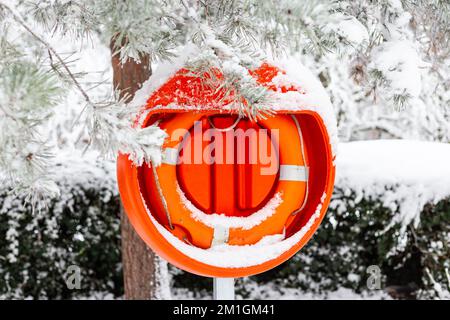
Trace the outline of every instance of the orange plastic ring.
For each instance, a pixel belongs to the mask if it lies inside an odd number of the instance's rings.
[[[287,238],[291,236],[308,223],[308,228],[298,242],[275,258],[256,265],[228,268],[211,265],[197,260],[190,257],[171,244],[161,233],[155,224],[154,220],[149,217],[146,200],[141,193],[139,171],[137,167],[133,165],[126,155],[119,155],[117,168],[119,188],[124,207],[131,222],[142,239],[161,256],[173,264],[187,271],[201,275],[219,277],[235,277],[246,276],[266,271],[285,261],[303,247],[318,227],[326,211],[333,190],[334,172],[333,160],[327,132],[321,118],[315,113],[311,111],[306,111],[298,114],[297,118],[310,134],[305,135],[305,145],[307,152],[311,175],[314,179],[310,184],[311,189],[308,203],[300,215],[291,221],[286,231]],[[186,114],[186,122],[192,121],[200,114]],[[282,119],[281,115],[266,121],[284,121],[272,119]],[[293,207],[297,206],[298,202],[294,204],[285,204]],[[269,127],[275,124],[264,123]],[[206,248],[211,243],[205,243]],[[300,158],[297,152],[296,159]],[[310,218],[315,214],[315,219]],[[289,213],[290,209],[284,211]],[[285,149],[280,148],[280,152]]]

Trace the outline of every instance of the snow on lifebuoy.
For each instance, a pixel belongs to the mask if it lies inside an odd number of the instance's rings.
[[[240,127],[269,131],[260,139],[266,146],[277,146],[275,171],[267,178],[253,170],[262,168],[263,162],[256,162],[255,166],[248,170],[248,164],[240,168],[238,164],[210,164],[178,163],[179,159],[191,153],[182,149],[187,145],[195,149],[195,141],[206,129],[195,130],[194,123],[202,121],[216,129],[210,117],[226,122],[225,128],[236,130],[236,107],[222,98],[220,88],[204,87],[202,78],[182,68],[196,51],[188,48],[169,64],[163,62],[138,93],[132,103],[147,106],[136,123],[143,126],[157,125],[166,132],[169,138],[163,143],[164,155],[161,165],[135,167],[125,155],[118,156],[118,177],[120,192],[127,215],[141,238],[161,256],[182,269],[205,276],[228,277],[246,276],[266,271],[289,259],[308,242],[324,217],[333,191],[337,142],[336,121],[332,105],[320,81],[295,59],[265,62],[259,68],[247,71],[268,92],[271,109],[275,114],[253,124],[248,120],[242,120]],[[209,149],[200,141],[201,155]],[[235,147],[231,146],[224,152],[233,152]],[[181,130],[186,133],[174,135]],[[218,136],[225,133],[219,130]],[[281,133],[272,135],[275,130]]]
[[[323,202],[321,202],[317,207],[314,213],[307,222],[297,233],[286,239],[284,234],[269,235],[264,237],[258,242],[252,245],[238,246],[223,244],[212,247],[208,249],[201,249],[185,243],[173,235],[153,217],[150,211],[146,208],[148,216],[155,225],[162,236],[172,245],[185,255],[209,265],[224,268],[239,268],[255,266],[271,260],[275,259],[294,246],[310,229],[316,219],[320,217]],[[324,202],[326,196],[325,192],[321,198]]]

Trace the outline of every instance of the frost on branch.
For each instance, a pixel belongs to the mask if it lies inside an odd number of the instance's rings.
[[[51,73],[28,61],[23,60],[12,54],[0,56],[0,173],[0,180],[5,180],[13,184],[15,192],[24,192],[28,194],[27,199],[36,204],[47,195],[54,196],[58,195],[58,188],[51,178],[50,173],[52,165],[51,161],[53,150],[46,140],[41,131],[42,127],[52,115],[53,107],[57,104],[57,100],[60,96],[61,91],[57,84],[55,76]],[[4,39],[3,46],[7,45]]]
[[[132,108],[123,101],[127,99],[123,99],[116,103],[111,103],[104,105],[94,105],[89,108],[89,126],[88,124],[92,145],[96,148],[100,150],[104,155],[108,155],[113,157],[119,153],[128,154],[130,159],[135,165],[140,166],[145,162],[157,165],[161,164],[161,149],[167,134],[157,126],[153,125],[143,128],[134,125],[134,119],[138,110]]]
[[[383,90],[385,90],[385,97],[390,97],[398,100],[393,102],[400,108],[404,107],[405,102],[412,98],[417,98],[421,92],[421,78],[420,65],[423,64],[412,44],[407,41],[393,41],[391,42],[386,42],[375,48],[372,53],[372,60],[369,66],[370,72],[383,81],[385,81]]]
[[[256,118],[271,112],[267,108],[267,95],[264,89],[258,86],[244,69],[256,66],[265,58],[264,52],[267,48],[276,53],[303,47],[316,52],[324,52],[333,48],[338,42],[335,31],[321,27],[331,20],[338,22],[341,16],[330,19],[330,14],[337,6],[332,2],[319,0],[309,1],[270,1],[242,0],[238,1],[148,0],[126,1],[69,1],[47,0],[26,2],[25,6],[35,19],[51,31],[59,31],[63,34],[71,34],[79,37],[92,32],[101,32],[106,44],[113,40],[113,47],[118,49],[113,54],[119,55],[122,62],[130,58],[138,62],[143,54],[148,55],[152,61],[165,60],[174,57],[174,49],[192,41],[206,53],[202,58],[190,65],[196,73],[206,72],[209,76],[213,74],[212,69],[219,69],[225,77],[222,87],[235,96],[236,106],[242,114]]]

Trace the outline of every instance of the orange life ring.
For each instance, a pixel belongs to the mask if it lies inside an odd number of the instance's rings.
[[[254,275],[276,267],[290,258],[307,243],[319,226],[326,213],[333,191],[335,171],[332,143],[335,137],[333,119],[325,118],[321,108],[316,108],[316,101],[302,98],[305,94],[317,94],[314,89],[311,93],[300,82],[285,76],[287,71],[265,62],[258,68],[248,72],[259,84],[275,94],[280,100],[274,117],[257,122],[263,127],[289,129],[289,133],[281,136],[281,159],[276,160],[283,165],[294,165],[283,167],[281,179],[275,174],[269,176],[253,175],[259,164],[251,168],[252,176],[242,184],[241,173],[246,177],[247,163],[235,169],[233,178],[226,181],[229,168],[224,166],[209,166],[215,181],[195,178],[206,166],[194,167],[190,164],[171,165],[163,164],[159,167],[134,165],[127,154],[119,154],[117,164],[118,185],[123,205],[128,218],[141,239],[160,256],[181,269],[200,275],[214,277],[238,277]],[[225,108],[231,101],[225,98],[224,89],[204,87],[203,78],[192,74],[182,67],[150,95],[142,113],[136,123],[145,127],[158,122],[169,131],[177,128],[189,128],[195,120],[203,116],[218,117],[225,115],[228,119],[218,122],[220,128],[234,118],[234,111]],[[234,217],[245,218],[255,210],[259,210],[259,204],[269,203],[270,197],[275,198],[273,192],[274,188],[281,188],[292,196],[285,197],[272,216],[248,229],[230,226],[228,235],[219,233],[215,236],[228,244],[221,246],[211,246],[215,230],[203,220],[198,221],[191,216],[192,207],[184,208],[183,195],[205,214],[226,211],[228,223]],[[301,181],[285,181],[285,176],[298,175],[294,180],[306,175],[305,169],[300,169],[305,162],[308,167],[308,173],[315,179],[309,179],[307,184]],[[278,235],[250,246],[244,243],[253,243],[266,234],[284,234],[284,240]],[[303,132],[303,143],[298,144],[296,128],[299,123]],[[177,205],[185,217],[184,221],[177,220],[178,210],[173,210],[172,205]],[[165,163],[178,154],[174,151],[169,151]],[[168,200],[160,196],[161,181]],[[175,140],[172,144],[166,143],[164,147],[173,148],[180,142]],[[178,193],[176,182],[179,178],[182,193]],[[245,128],[252,125],[242,122],[237,126]],[[241,197],[245,188],[250,197]],[[290,94],[295,94],[299,100],[291,99]],[[276,223],[269,219],[278,217]],[[267,188],[263,188],[257,183],[264,184]],[[298,211],[302,209],[299,214],[290,214]],[[227,183],[223,187],[218,183]],[[179,240],[188,238],[185,242]]]
[[[174,137],[175,130],[181,130],[186,132],[192,127],[194,122],[202,118],[202,114],[188,112],[179,114],[168,120],[161,123],[160,127],[165,130],[169,137],[163,145],[163,163],[156,168],[154,177],[157,181],[157,186],[170,229],[175,236],[191,244],[204,249],[209,248],[214,244],[226,243],[232,245],[245,245],[254,244],[259,241],[265,236],[278,234],[282,234],[292,220],[291,216],[297,212],[305,201],[307,186],[307,175],[306,156],[302,146],[301,130],[295,117],[287,115],[279,115],[258,121],[261,125],[271,131],[278,130],[277,134],[272,136],[278,141],[274,141],[279,150],[279,174],[277,183],[273,194],[282,198],[277,207],[273,209],[273,213],[263,219],[250,228],[218,226],[214,227],[206,225],[192,216],[192,212],[181,199],[177,176],[176,167],[183,137],[179,135]]]

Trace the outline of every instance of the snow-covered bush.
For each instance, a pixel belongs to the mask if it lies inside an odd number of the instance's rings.
[[[69,158],[57,164],[58,172],[56,180],[61,191],[61,196],[52,200],[47,199],[45,205],[33,213],[30,207],[22,198],[10,193],[11,189],[3,185],[0,189],[0,298],[67,298],[91,296],[96,293],[102,293],[110,296],[123,294],[120,258],[120,235],[119,220],[120,204],[114,178],[115,169],[113,164],[96,162],[95,160],[80,162]],[[69,290],[66,281],[72,275],[70,265],[80,269],[80,290]]]
[[[445,286],[447,282],[443,260],[448,262],[450,258],[448,220],[450,216],[450,199],[443,200],[436,205],[427,205],[422,214],[423,221],[418,229],[409,228],[404,234],[400,232],[401,225],[397,225],[386,231],[386,222],[392,218],[392,211],[383,205],[379,199],[363,198],[358,202],[354,202],[357,193],[338,188],[335,190],[333,206],[345,204],[346,210],[340,210],[336,207],[330,210],[317,234],[309,244],[290,262],[273,272],[281,286],[298,287],[305,291],[333,291],[342,287],[351,288],[358,291],[368,290],[367,279],[372,274],[367,271],[370,266],[380,267],[381,283],[380,289],[385,289],[397,297],[411,297],[424,298],[437,297],[425,270],[431,263],[434,277]],[[415,292],[420,288],[426,289]]]
[[[449,194],[424,200],[423,207],[418,207],[419,223],[414,226],[414,219],[410,220],[404,228],[404,221],[394,217],[402,217],[401,212],[403,197],[384,197],[384,195],[404,192],[405,184],[387,183],[382,187],[385,192],[376,194],[370,184],[361,187],[346,180],[345,163],[351,162],[357,172],[359,167],[353,158],[354,150],[344,144],[341,148],[341,157],[348,159],[337,162],[343,174],[338,179],[330,209],[313,239],[294,258],[275,269],[259,276],[238,280],[238,294],[245,298],[264,298],[273,297],[274,292],[261,293],[257,289],[264,284],[270,284],[274,291],[295,290],[299,293],[327,294],[345,288],[361,292],[367,291],[367,268],[374,265],[380,268],[381,288],[398,297],[436,298],[448,295],[446,272],[450,267],[450,199]],[[57,180],[61,193],[61,198],[48,201],[41,210],[31,214],[29,205],[25,205],[23,200],[9,193],[10,189],[3,185],[0,190],[0,297],[69,298],[92,297],[121,297],[123,293],[120,245],[119,217],[120,205],[114,174],[114,164],[107,162],[96,162],[90,158],[84,161],[67,158],[59,160]],[[175,294],[182,292],[200,296],[205,295],[211,288],[211,280],[186,273],[171,267],[173,289]],[[69,290],[66,283],[70,265],[78,266],[80,270],[80,290]],[[398,153],[406,153],[397,146]],[[366,164],[363,157],[360,165]]]
[[[314,237],[301,251],[290,260],[277,268],[249,279],[242,279],[237,282],[237,292],[244,298],[269,298],[278,292],[282,294],[286,289],[296,290],[299,296],[306,293],[320,294],[324,296],[343,288],[348,288],[359,292],[380,293],[380,290],[369,290],[367,284],[369,276],[368,267],[374,266],[380,270],[380,289],[396,298],[439,298],[439,293],[435,290],[426,269],[432,274],[435,281],[440,284],[443,293],[441,297],[448,297],[447,281],[445,270],[450,260],[450,231],[448,225],[450,217],[450,197],[435,204],[427,204],[422,213],[422,221],[417,229],[410,228],[400,237],[400,224],[384,231],[393,214],[379,199],[361,198],[358,202],[354,201],[356,193],[338,187],[335,191],[332,206]],[[211,288],[211,279],[198,277],[175,269],[173,276],[175,288],[188,288],[199,296],[206,295]],[[274,292],[258,295],[258,287],[270,284]],[[345,203],[346,211],[341,211],[336,207]],[[399,238],[405,240],[399,244]]]

